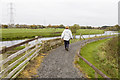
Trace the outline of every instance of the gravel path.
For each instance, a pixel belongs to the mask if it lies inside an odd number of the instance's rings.
[[[64,46],[61,46],[57,48],[50,51],[49,55],[47,55],[44,59],[42,64],[41,62],[41,65],[38,70],[38,78],[82,78],[83,76],[83,75],[78,69],[74,67],[74,63],[72,62],[74,62],[74,58],[78,50],[79,50],[82,44],[83,46],[85,42],[92,42],[98,40],[98,37],[97,39],[93,39],[81,41],[70,44],[70,48],[69,51],[66,51],[64,48]],[[99,38],[100,40],[103,39],[110,38],[112,37],[108,37],[104,38]]]

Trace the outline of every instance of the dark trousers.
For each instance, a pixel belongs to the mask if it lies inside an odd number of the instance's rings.
[[[68,48],[69,48],[69,41],[64,40],[65,49]]]

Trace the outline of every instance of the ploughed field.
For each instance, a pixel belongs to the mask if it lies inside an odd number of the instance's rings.
[[[53,29],[49,28],[41,29],[24,29],[26,28],[19,29],[14,28],[10,29],[3,29],[1,30],[2,34],[2,39],[3,41],[12,40],[16,40],[28,38],[34,38],[36,36],[47,37],[51,37],[60,36],[62,32],[64,29]],[[81,32],[83,35],[92,34],[99,34],[104,33],[104,30],[92,29],[78,29],[76,35],[79,35]]]

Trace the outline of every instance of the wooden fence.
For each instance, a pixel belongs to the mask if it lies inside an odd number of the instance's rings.
[[[1,51],[0,58],[0,70],[1,68],[0,73],[0,79],[6,78],[13,79],[11,78],[16,78],[19,74],[20,72],[24,70],[25,67],[29,62],[31,60],[37,56],[38,56],[40,51],[44,51],[43,52],[47,50],[45,49],[49,49],[49,50],[55,47],[56,46],[62,45],[63,43],[64,42],[60,40],[62,39],[57,39],[42,41],[43,43],[41,44],[38,40],[39,37],[37,36],[33,39],[27,40],[21,43],[14,45],[10,47],[7,47],[1,50],[0,53]],[[9,56],[8,57],[6,52],[12,49],[21,45],[22,45],[25,44],[25,48],[14,53]],[[34,41],[35,39],[35,43],[36,44],[32,45],[27,44],[32,41]]]
[[[36,36],[35,38],[27,40],[18,44],[5,48],[4,47],[1,51],[0,49],[0,54],[4,53],[5,52],[14,48],[22,45],[26,43],[28,43],[37,39],[41,37]]]

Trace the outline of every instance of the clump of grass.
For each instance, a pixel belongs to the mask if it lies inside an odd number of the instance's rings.
[[[101,52],[98,53],[99,58],[99,62],[100,66],[106,73],[107,74],[113,78],[118,78],[118,58],[119,60],[118,56],[119,58],[118,53],[118,37],[115,37],[113,38],[105,44],[103,44],[100,48]]]
[[[38,56],[34,59],[30,61],[30,62],[25,68],[18,76],[17,78],[33,78],[38,77],[37,73],[37,69],[38,69],[41,63],[42,61],[43,63],[43,58],[47,55],[49,54],[42,54]]]

